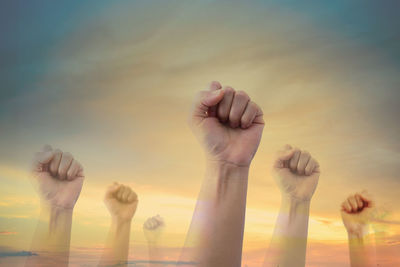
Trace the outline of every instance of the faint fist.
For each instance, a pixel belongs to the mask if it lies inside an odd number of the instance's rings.
[[[375,205],[371,195],[364,191],[350,196],[342,203],[341,208],[341,213],[344,225],[345,225],[346,229],[349,234],[355,234],[359,236],[362,236],[368,233],[368,224],[372,217],[373,210]]]
[[[194,102],[192,112],[189,118],[189,123],[193,131],[198,138],[205,149],[208,159],[215,161],[231,163],[240,166],[249,166],[257,150],[261,138],[264,125],[262,110],[255,103],[251,101],[249,96],[244,91],[236,91],[230,87],[222,88],[219,82],[212,82],[207,91],[201,91]]]
[[[320,168],[318,162],[306,151],[291,147],[290,145],[286,145],[282,150],[278,152],[274,165],[273,174],[283,194],[290,197],[290,198],[302,201],[307,201],[311,199],[318,183],[320,172]]]
[[[143,230],[145,235],[148,242],[153,243],[157,242],[165,227],[165,223],[163,219],[160,215],[158,215],[147,219],[143,226]]]
[[[32,174],[40,196],[44,203],[54,207],[69,209],[73,208],[80,194],[84,179],[83,168],[79,162],[75,160],[71,154],[67,152],[63,152],[58,149],[53,150],[51,146],[47,145],[41,151],[36,153],[34,157],[32,169]]]
[[[110,213],[113,218],[119,220],[131,220],[135,213],[138,203],[138,196],[130,187],[125,185],[119,184],[115,182],[111,185],[108,188],[105,195],[104,202]]]

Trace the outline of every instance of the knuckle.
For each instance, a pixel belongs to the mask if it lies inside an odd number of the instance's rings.
[[[249,97],[247,93],[244,91],[240,90],[236,92],[236,94],[237,96],[245,99],[249,99]]]
[[[232,93],[236,91],[230,86],[225,86],[224,88],[225,92],[227,92]]]

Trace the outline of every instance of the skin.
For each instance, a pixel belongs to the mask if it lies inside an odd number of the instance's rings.
[[[33,257],[29,257],[26,262],[26,266],[68,266],[70,245],[70,241],[73,210],[77,200],[80,194],[84,179],[83,168],[79,162],[68,152],[64,152],[58,149],[54,149],[47,144],[41,151],[36,153],[33,160],[32,169],[32,180],[41,200],[41,210],[38,224],[33,239],[31,250],[46,256]]]
[[[138,203],[138,195],[128,186],[121,184],[115,182],[108,187],[104,198],[104,202],[111,215],[111,226],[106,243],[106,247],[104,251],[100,262],[100,266],[111,266],[109,265],[127,266],[127,263],[129,251],[129,244],[131,224],[132,219],[136,211]]]
[[[207,90],[199,92],[193,104],[192,112],[189,117],[189,125],[203,148],[206,159],[206,172],[185,245],[180,260],[195,262],[200,266],[212,267],[217,266],[241,266],[242,246],[248,175],[250,164],[256,152],[260,142],[264,125],[262,110],[250,98],[244,91],[236,91],[230,87],[222,87],[219,82],[212,82]]]
[[[352,267],[361,267],[376,266],[375,251],[374,247],[369,237],[369,224],[371,220],[375,205],[372,197],[368,192],[364,191],[350,196],[341,204],[341,213],[343,222],[348,234],[349,243],[350,261]]]
[[[159,239],[162,234],[165,227],[165,223],[163,219],[160,215],[156,215],[156,216],[151,217],[146,220],[143,226],[143,230],[147,241],[148,242],[149,258],[149,262],[148,266],[159,266],[159,264],[155,262],[163,260],[163,256],[160,250],[159,245]]]
[[[277,154],[273,169],[273,176],[277,183],[280,189],[282,198],[281,206],[271,243],[270,248],[267,253],[263,266],[305,266],[305,261],[307,241],[310,202],[317,186],[320,174],[320,168],[318,162],[306,151],[287,145],[281,150]]]

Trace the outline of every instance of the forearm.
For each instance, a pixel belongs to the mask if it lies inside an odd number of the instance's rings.
[[[73,210],[43,205],[41,211],[38,224],[33,238],[31,250],[35,252],[40,256],[36,257],[29,257],[26,266],[34,265],[49,266],[53,264],[57,264],[57,266],[68,266],[69,253],[70,247],[70,241]]]
[[[288,198],[289,197],[283,197],[280,211],[276,223],[275,228],[270,247],[268,251],[264,262],[264,266],[278,266],[282,267],[305,266],[305,262],[308,228],[309,213],[310,201],[300,201]]]
[[[113,219],[111,225],[110,229],[106,243],[106,247],[101,260],[100,265],[104,266],[116,264],[121,264],[118,266],[126,266],[128,258],[129,250],[130,229],[131,225],[131,220],[123,220]]]
[[[148,252],[149,262],[148,266],[151,267],[155,266],[159,266],[159,264],[157,262],[162,260],[163,258],[161,254],[161,251],[157,243],[155,242],[148,242]]]
[[[199,266],[205,266],[209,267],[218,266],[240,266],[241,262],[242,246],[248,176],[248,167],[239,167],[232,164],[209,162],[207,166],[205,179],[200,193],[188,235],[182,260],[199,262]]]
[[[376,266],[376,258],[375,260],[376,255],[373,243],[370,237],[367,233],[348,233],[349,248],[351,267],[367,267]]]

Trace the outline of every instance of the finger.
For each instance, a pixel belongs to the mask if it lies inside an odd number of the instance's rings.
[[[348,201],[352,209],[352,212],[357,212],[358,208],[357,202],[354,196],[350,196],[348,199]]]
[[[106,193],[106,196],[107,198],[116,197],[117,194],[122,185],[118,184],[119,183],[114,182],[112,185],[108,186]]]
[[[122,198],[123,202],[127,203],[128,201],[129,194],[131,193],[131,189],[128,187],[127,186],[122,195]]]
[[[214,81],[210,83],[209,88],[210,91],[214,91],[218,90],[222,88],[221,84],[217,81]],[[210,107],[208,111],[208,115],[211,117],[216,117],[217,113],[217,106],[212,106],[214,107]]]
[[[260,124],[264,125],[265,123],[263,117],[263,113],[262,109],[258,106],[257,105],[258,109],[256,115],[253,121],[253,124]]]
[[[316,165],[316,161],[311,157],[305,168],[305,175],[309,176],[310,175],[312,174],[314,170]]]
[[[124,184],[123,186],[122,184],[118,191],[116,195],[117,200],[122,201],[122,198],[125,188]]]
[[[79,163],[79,169],[76,175],[76,177],[84,177],[84,170],[83,166]]]
[[[153,217],[150,222],[151,228],[151,229],[155,229],[156,224],[155,223]]]
[[[47,151],[43,152],[37,152],[34,157],[33,164],[33,169],[37,171],[45,171],[47,170],[47,166],[44,165],[46,165],[54,158],[54,154],[53,151]]]
[[[216,81],[212,81],[209,85],[208,87],[210,91],[214,91],[222,88],[221,84],[219,83],[221,82]]]
[[[234,89],[228,86],[229,87],[225,87],[224,90],[225,91],[224,96],[220,103],[218,105],[217,111],[217,115],[219,119],[221,122],[225,122],[228,120],[231,107],[233,99],[235,93]]]
[[[288,166],[288,163],[287,163],[293,156],[295,152],[295,150],[291,149],[289,150],[282,150],[277,153],[277,158],[274,165],[277,168],[284,168]]]
[[[57,176],[58,171],[61,159],[62,154],[61,150],[57,149],[53,151],[54,155],[54,156],[50,163],[49,170],[50,168],[50,174],[51,172],[52,176]]]
[[[295,150],[292,158],[290,159],[289,164],[289,168],[290,168],[292,172],[297,172],[297,167],[299,160],[301,152],[299,149],[293,149]]]
[[[259,108],[255,102],[249,101],[241,118],[240,123],[241,128],[245,129],[249,127],[250,127],[256,116],[259,109]]]
[[[68,152],[63,152],[62,155],[58,171],[58,175],[61,180],[63,180],[67,178],[67,172],[69,168],[71,165],[73,159],[72,155]]]
[[[363,206],[365,207],[372,208],[374,205],[374,200],[371,194],[370,194],[365,190],[360,193],[359,192],[360,198],[361,198],[363,202]]]
[[[299,160],[297,167],[297,171],[300,175],[304,175],[305,173],[305,169],[311,157],[310,153],[306,151],[302,151],[300,155]]]
[[[72,162],[67,172],[67,180],[73,180],[76,176],[77,172],[78,173],[80,166],[79,162],[75,161],[77,160],[72,160]]]
[[[348,203],[347,199],[342,205],[347,213],[351,213],[352,209],[350,205],[350,203]]]
[[[247,105],[250,100],[249,96],[244,92],[242,91],[237,91],[234,95],[229,115],[229,123],[230,127],[235,128],[237,128],[240,124],[240,120]]]
[[[131,203],[135,201],[137,201],[138,198],[136,193],[133,191],[131,191],[129,196],[128,199],[129,203]]]
[[[363,206],[363,202],[360,195],[358,194],[356,194],[355,197],[357,204],[358,210],[362,210]]]
[[[224,90],[217,90],[215,91],[203,91],[199,92],[193,104],[192,117],[195,123],[200,121],[203,119],[209,117],[208,112],[210,108],[216,106],[222,99],[224,94]]]
[[[360,195],[360,196],[362,200],[368,202],[372,200],[372,196],[365,190],[364,190],[358,194]]]

